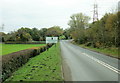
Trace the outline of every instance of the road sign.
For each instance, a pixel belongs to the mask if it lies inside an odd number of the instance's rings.
[[[58,37],[46,37],[46,44],[49,43],[57,43],[58,41]]]

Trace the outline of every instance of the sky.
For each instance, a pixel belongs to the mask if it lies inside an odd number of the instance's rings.
[[[3,23],[4,25],[4,32],[16,31],[18,29],[22,27],[34,28],[35,27],[39,29],[44,28],[49,28],[53,26],[59,26],[64,29],[68,28],[69,26],[67,25],[69,20],[70,20],[70,16],[77,13],[82,13],[93,18],[93,5],[95,1],[98,5],[98,10],[99,16],[98,14],[99,20],[104,14],[108,12],[113,12],[115,9],[119,0],[84,0],[0,0],[0,25],[1,27]],[[91,21],[89,22],[92,22],[92,18]]]

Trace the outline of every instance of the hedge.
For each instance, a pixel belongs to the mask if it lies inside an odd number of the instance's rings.
[[[43,52],[52,46],[54,44],[47,44],[46,46],[42,46],[38,48],[34,48],[23,50],[9,54],[2,56],[2,59],[0,59],[0,63],[2,63],[2,70],[1,69],[0,71],[2,71],[2,76],[1,75],[0,80],[2,80],[2,82],[6,81],[4,80],[11,76],[14,71],[16,71],[16,70],[27,62],[28,62],[28,61],[30,58],[40,54],[42,52]]]
[[[7,41],[3,43],[8,44],[45,44],[47,42],[43,41],[29,41],[25,42],[17,41]]]

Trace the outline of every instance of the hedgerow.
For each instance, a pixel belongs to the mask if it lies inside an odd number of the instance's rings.
[[[41,53],[50,48],[53,44],[47,44],[46,46],[42,46],[38,48],[32,48],[24,50],[23,50],[9,54],[2,56],[2,60],[1,58],[0,61],[2,64],[2,69],[0,71],[2,71],[2,77],[1,75],[0,79],[3,81],[1,82],[6,81],[4,80],[11,76],[14,71],[16,71],[16,70],[27,62],[28,62],[28,61],[30,58],[40,54]]]

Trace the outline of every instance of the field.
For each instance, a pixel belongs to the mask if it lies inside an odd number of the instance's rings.
[[[2,55],[8,54],[14,52],[26,49],[34,47],[37,47],[45,45],[46,44],[0,44],[0,48],[1,46],[2,48]],[[1,52],[1,49],[0,51]],[[0,53],[0,54],[1,54],[1,53]]]
[[[59,45],[58,43],[55,47],[55,45],[52,47],[47,51],[46,51],[35,57],[30,59],[25,65],[20,68],[15,72],[14,72],[12,76],[5,81],[60,81],[64,80],[62,78],[61,63],[60,50]]]

